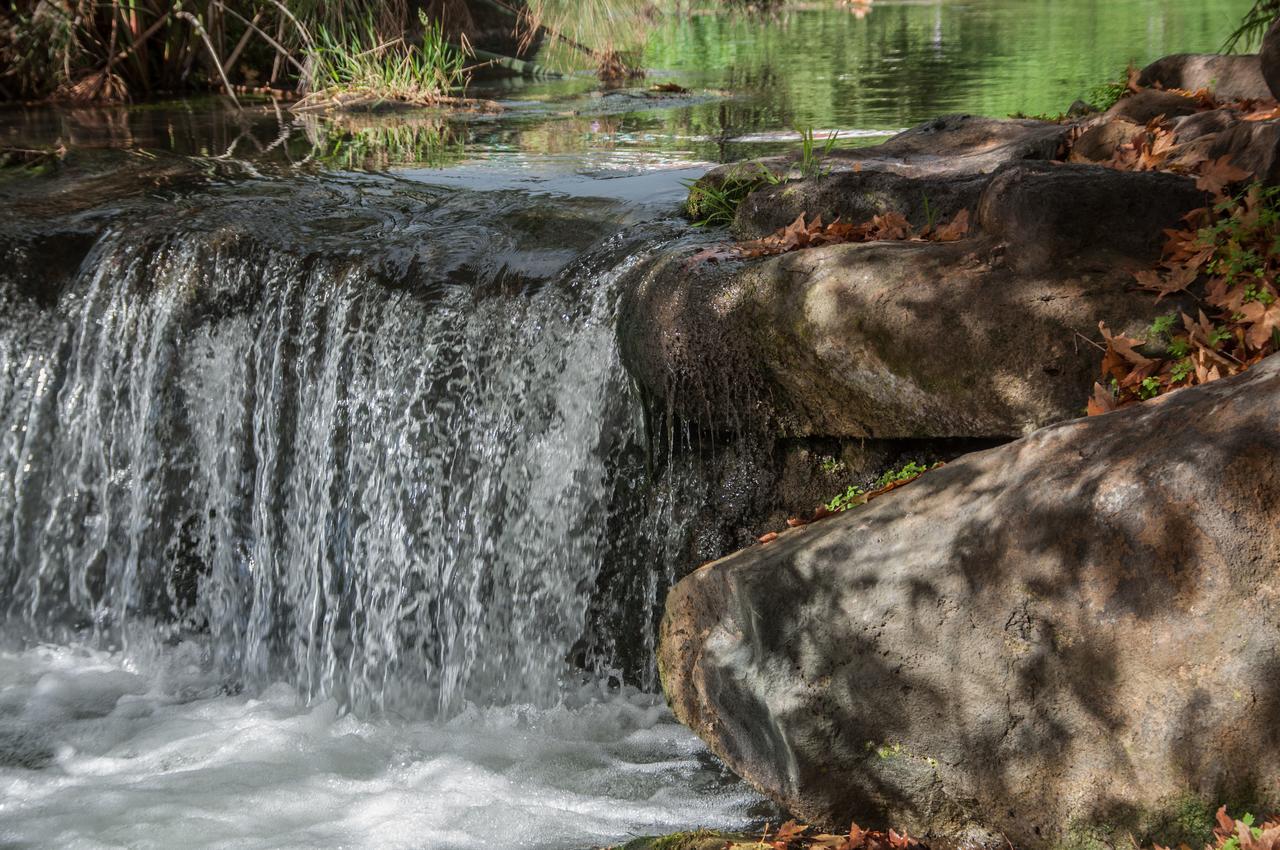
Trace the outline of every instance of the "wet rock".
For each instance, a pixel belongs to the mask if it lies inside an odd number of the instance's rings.
[[[663,683],[674,711],[734,770],[800,817],[824,825],[898,826],[926,836],[953,836],[975,825],[1000,831],[1014,847],[1048,848],[1087,834],[1111,843],[1131,832],[1140,845],[1201,841],[1187,821],[1205,825],[1209,799],[1273,808],[1280,800],[1280,763],[1266,755],[1280,749],[1280,419],[1280,357],[1272,357],[1245,374],[1104,416],[1060,424],[1003,447],[965,457],[865,506],[736,554],[687,576],[669,594],[658,654]]]
[[[52,742],[28,725],[8,720],[0,720],[0,768],[19,768],[29,770],[40,770],[53,763],[56,756]]]
[[[1263,75],[1263,69],[1257,54],[1230,55],[1224,54],[1174,54],[1160,59],[1145,67],[1140,73],[1138,80],[1140,86],[1158,86],[1165,89],[1180,89],[1191,92],[1207,88],[1220,100],[1246,99],[1270,99],[1273,95]]]
[[[1280,99],[1280,19],[1277,19],[1270,27],[1264,36],[1260,50],[1259,57],[1261,73],[1272,96]]]
[[[1082,118],[1097,113],[1099,110],[1093,105],[1081,99],[1078,99],[1072,103],[1067,112],[1067,116],[1073,118]]]
[[[951,115],[938,118],[893,136],[881,144],[862,148],[836,149],[822,161],[822,167],[829,172],[850,171],[885,171],[910,177],[936,178],[987,174],[1008,163],[1025,160],[1050,160],[1063,149],[1070,127],[1050,122],[1026,119],[997,119],[968,115]],[[748,178],[757,174],[762,165],[780,176],[792,173],[798,156],[790,155],[730,164],[713,169],[699,181],[717,185],[735,176]]]
[[[1191,114],[1197,111],[1199,104],[1194,98],[1172,92],[1149,89],[1126,96],[1120,100],[1105,113],[1106,118],[1114,120],[1118,119],[1144,126],[1157,117],[1173,118]]]

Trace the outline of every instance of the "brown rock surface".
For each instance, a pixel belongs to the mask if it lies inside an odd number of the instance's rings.
[[[1093,826],[1117,840],[1177,840],[1178,819],[1195,798],[1275,807],[1280,798],[1280,649],[1280,357],[1273,357],[1244,374],[1107,415],[1056,425],[1007,446],[967,456],[855,511],[786,533],[774,543],[745,550],[687,576],[668,596],[659,654],[663,683],[674,712],[737,772],[802,818],[821,824],[896,825],[927,836],[952,836],[980,824],[1020,848],[1050,848]]]

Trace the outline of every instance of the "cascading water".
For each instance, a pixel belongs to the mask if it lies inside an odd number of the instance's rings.
[[[135,701],[150,715],[225,733],[251,721],[290,740],[308,728],[327,741],[354,734],[390,762],[428,764],[434,791],[404,800],[469,818],[486,809],[437,787],[449,771],[481,796],[492,777],[527,773],[512,819],[492,811],[461,831],[426,824],[427,836],[384,835],[384,843],[423,847],[580,846],[624,835],[643,824],[687,823],[689,805],[744,805],[742,791],[703,792],[696,803],[663,786],[705,784],[695,742],[667,720],[659,698],[628,688],[606,694],[597,684],[620,642],[653,638],[608,634],[601,608],[631,606],[644,624],[688,531],[670,511],[674,493],[647,485],[641,410],[618,354],[614,325],[617,279],[636,257],[640,240],[607,221],[577,227],[596,244],[575,261],[492,228],[462,227],[444,197],[391,200],[386,181],[344,190],[348,231],[331,226],[332,202],[308,208],[307,189],[266,202],[212,191],[169,212],[109,224],[72,278],[43,305],[6,280],[9,318],[0,327],[0,571],[10,686],[0,693],[0,764],[83,779],[45,787],[23,772],[0,811],[0,839],[33,840],[58,793],[90,794],[112,758],[140,758],[157,779],[167,763],[147,765]],[[183,732],[175,744],[206,771],[241,770],[244,754],[208,753],[202,735]],[[625,573],[637,599],[602,600],[597,580],[604,567]],[[563,804],[572,840],[528,813]],[[371,832],[321,819],[327,838],[363,843]],[[54,741],[23,722],[53,716],[69,724]],[[537,214],[507,197],[493,214],[511,221]],[[348,744],[311,744],[321,761],[349,758]],[[619,786],[584,804],[585,778]],[[114,728],[105,742],[80,728],[86,717]],[[324,772],[313,763],[296,767],[305,784]],[[192,715],[190,705],[230,693]]]

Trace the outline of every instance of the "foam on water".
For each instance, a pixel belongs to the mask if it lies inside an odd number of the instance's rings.
[[[179,646],[144,667],[134,659],[86,650],[47,646],[0,654],[0,844],[25,846],[167,848],[176,847],[567,848],[584,848],[696,824],[742,825],[753,798],[715,766],[693,735],[674,722],[657,696],[634,692],[606,694],[587,687],[553,709],[519,705],[468,709],[446,722],[370,721],[339,713],[333,700],[303,707],[292,685],[273,685],[253,695],[224,695],[199,661],[202,649]]]

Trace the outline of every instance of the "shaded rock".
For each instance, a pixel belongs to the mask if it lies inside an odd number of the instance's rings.
[[[1230,108],[1207,110],[1183,117],[1174,123],[1175,140],[1181,145],[1212,135],[1218,134],[1235,126],[1243,116],[1240,111]]]
[[[1097,368],[1097,351],[1078,339],[1095,336],[1100,319],[1140,334],[1155,316],[1175,308],[1134,290],[1132,272],[1158,256],[1161,231],[1204,200],[1188,178],[1087,166],[1029,163],[1010,166],[996,175],[979,202],[978,232],[959,243],[891,242],[827,246],[758,261],[688,266],[688,249],[673,249],[636,268],[621,307],[620,334],[626,365],[650,397],[687,420],[715,429],[741,430],[744,422],[770,420],[787,435],[856,438],[1010,437],[1079,414]]]
[[[1225,156],[1237,167],[1250,171],[1259,179],[1271,184],[1280,183],[1280,121],[1243,121],[1216,135],[1207,149],[1207,155],[1211,160]]]
[[[1138,80],[1139,86],[1157,86],[1167,89],[1180,89],[1192,92],[1208,88],[1218,99],[1270,99],[1273,95],[1263,75],[1262,65],[1257,54],[1174,54],[1155,61],[1141,71]]]
[[[898,826],[926,836],[953,836],[974,824],[999,830],[1014,847],[1047,848],[1087,833],[1113,842],[1131,831],[1140,846],[1198,839],[1175,833],[1190,820],[1204,824],[1210,798],[1272,808],[1280,801],[1280,763],[1268,756],[1280,747],[1280,418],[1280,357],[1271,357],[1245,374],[1110,414],[1049,427],[1013,444],[963,458],[865,506],[736,554],[687,576],[668,595],[659,653],[662,680],[674,712],[736,771],[798,816],[820,825]]]
[[[1157,117],[1173,118],[1191,114],[1197,111],[1199,104],[1195,99],[1181,94],[1153,89],[1147,89],[1122,98],[1105,113],[1105,118],[1122,120],[1144,126]]]
[[[808,180],[765,187],[749,195],[738,208],[733,230],[740,238],[751,239],[765,236],[790,223],[803,213],[810,217],[820,214],[827,223],[838,217],[847,222],[860,223],[880,214],[894,212],[904,215],[916,228],[923,228],[928,222],[948,222],[962,209],[973,209],[988,179],[982,175],[973,175],[930,178],[913,178],[890,172],[864,171],[843,171]]]
[[[1028,164],[1006,168],[996,175],[983,193],[978,209],[978,222],[985,234],[1009,244],[1008,258],[1020,270],[1056,265],[1083,254],[1149,259],[1157,258],[1164,241],[1163,229],[1175,225],[1182,216],[1205,203],[1205,197],[1190,178],[1165,173],[1117,171],[1100,166]]]
[[[1067,116],[1073,118],[1080,118],[1094,114],[1099,111],[1095,106],[1081,99],[1078,99],[1072,103],[1067,112]]]
[[[1144,129],[1140,125],[1124,119],[1108,119],[1089,128],[1073,144],[1069,158],[1070,162],[1105,162],[1111,160],[1117,149],[1130,143]]]
[[[1277,19],[1269,28],[1264,36],[1259,53],[1260,70],[1272,97],[1280,98],[1280,19]]]

